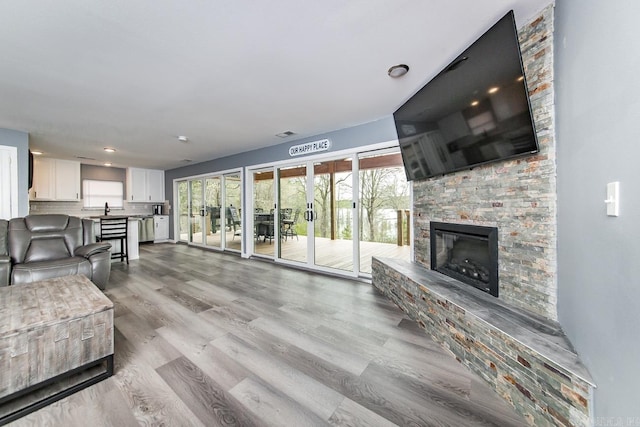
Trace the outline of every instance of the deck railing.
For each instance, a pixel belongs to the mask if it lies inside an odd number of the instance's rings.
[[[410,245],[411,219],[409,210],[396,210],[397,218],[397,245],[400,246],[406,245]]]

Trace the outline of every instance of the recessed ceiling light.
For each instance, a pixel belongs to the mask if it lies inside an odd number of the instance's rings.
[[[517,80],[519,82],[523,81],[524,79],[524,75],[523,77],[522,75],[518,77]]]
[[[104,166],[108,167],[112,166],[112,163],[108,162],[107,162],[103,164],[105,165]]]
[[[495,93],[500,89],[497,87],[491,87],[488,91],[489,94],[493,94]]]
[[[104,151],[110,153],[112,153],[116,151],[116,149],[111,147],[104,147]]]
[[[289,130],[284,132],[276,134],[276,136],[277,136],[281,138],[286,138],[290,136],[295,135],[295,133]]]
[[[406,74],[409,70],[409,66],[405,64],[399,64],[393,66],[389,68],[388,73],[389,76],[393,78],[397,78],[402,76]]]
[[[186,143],[190,140],[189,139],[187,136],[178,136],[178,140],[181,142]]]
[[[477,106],[479,103],[479,101],[475,100],[471,102],[471,106]]]
[[[34,155],[40,155],[44,154],[40,151],[35,150],[30,152]]]

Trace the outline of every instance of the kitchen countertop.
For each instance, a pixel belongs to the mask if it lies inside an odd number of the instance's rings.
[[[143,218],[142,216],[120,215],[108,215],[106,216],[103,215],[99,216],[90,216],[86,218],[91,219],[97,221],[101,219],[119,219],[126,218],[130,221],[135,221]]]

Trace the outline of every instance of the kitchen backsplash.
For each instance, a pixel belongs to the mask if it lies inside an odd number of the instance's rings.
[[[83,208],[82,201],[76,202],[62,202],[40,201],[30,201],[30,214],[34,215],[39,214],[65,214],[73,216],[82,217],[94,216],[103,214],[103,209],[87,209]],[[123,209],[112,208],[109,215],[153,215],[153,204],[149,203],[129,203],[125,201]]]

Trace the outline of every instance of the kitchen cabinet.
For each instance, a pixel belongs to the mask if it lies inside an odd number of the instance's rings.
[[[154,238],[154,242],[158,242],[167,241],[169,238],[169,215],[154,215],[154,225],[155,231]]]
[[[164,185],[164,171],[160,170],[147,170],[147,179],[148,187],[149,201],[154,202],[164,202],[165,198]]]
[[[30,200],[59,201],[80,201],[80,162],[68,160],[45,158],[34,158],[33,184],[30,194]]]
[[[81,170],[80,162],[65,160],[56,160],[55,167],[55,188],[56,200],[70,200],[75,201],[80,200]]]
[[[30,200],[54,200],[55,187],[52,185],[55,178],[54,175],[54,163],[53,159],[41,158],[34,158],[33,171],[33,183],[30,192]]]
[[[164,202],[165,193],[164,190],[164,171],[160,170],[143,169],[139,168],[127,168],[127,200],[131,202]]]

